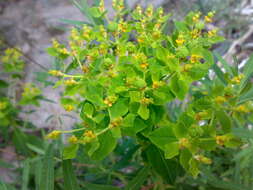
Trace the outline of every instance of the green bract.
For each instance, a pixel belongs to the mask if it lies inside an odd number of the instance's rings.
[[[72,30],[68,45],[63,45],[54,40],[53,47],[49,48],[48,52],[64,63],[61,70],[49,71],[60,79],[56,85],[63,84],[65,88],[62,104],[69,111],[80,108],[80,115],[85,127],[69,131],[74,133],[81,130],[86,131],[81,135],[77,135],[77,139],[72,136],[70,141],[72,145],[63,150],[65,159],[74,158],[79,144],[84,144],[89,155],[95,159],[102,160],[113,151],[117,144],[117,140],[125,136],[135,137],[142,147],[143,155],[152,168],[156,165],[154,155],[150,152],[163,152],[157,160],[171,159],[174,161],[178,160],[183,168],[196,177],[199,173],[199,164],[211,164],[211,160],[205,156],[208,151],[215,150],[217,146],[223,146],[232,147],[240,145],[240,141],[232,134],[231,129],[233,125],[232,115],[243,113],[247,114],[253,109],[245,102],[240,106],[237,101],[241,93],[237,90],[241,84],[242,75],[236,74],[236,80],[231,74],[222,85],[219,79],[215,78],[213,83],[208,82],[209,77],[199,84],[193,82],[199,81],[208,74],[209,69],[214,63],[214,58],[209,49],[214,44],[224,39],[217,35],[217,30],[205,31],[205,24],[212,20],[213,12],[207,15],[204,22],[199,13],[189,13],[184,20],[174,22],[174,30],[168,34],[166,25],[170,16],[164,14],[161,8],[154,10],[151,6],[144,10],[139,6],[130,14],[124,9],[124,5],[115,1],[113,6],[116,10],[116,15],[113,20],[108,20],[101,3],[99,7],[94,7],[90,9],[94,24],[88,24]],[[167,110],[166,105],[171,102],[181,100],[185,103],[183,111],[173,118],[170,113],[174,110]]]

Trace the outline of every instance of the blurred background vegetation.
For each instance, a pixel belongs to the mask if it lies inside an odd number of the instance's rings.
[[[72,25],[65,20],[85,21],[86,19],[70,1],[66,0],[0,0],[0,89],[0,99],[8,97],[11,102],[10,114],[7,119],[12,123],[10,128],[0,128],[0,190],[19,189],[44,189],[38,185],[41,178],[37,171],[46,171],[45,164],[52,168],[54,176],[55,189],[63,189],[63,180],[66,176],[59,165],[61,152],[53,154],[53,150],[59,150],[63,146],[62,141],[58,141],[53,149],[43,138],[44,134],[50,129],[71,128],[78,124],[77,115],[66,112],[57,102],[61,94],[61,89],[52,90],[53,80],[47,74],[47,70],[57,67],[57,63],[48,56],[44,49],[50,46],[50,39],[56,38],[63,42],[67,40],[68,28]],[[172,13],[172,19],[181,19],[190,11],[197,10],[205,14],[212,10],[216,10],[215,22],[207,26],[211,28],[218,27],[221,35],[225,37],[226,41],[214,47],[214,51],[220,54],[232,65],[244,65],[253,51],[253,0],[160,0],[156,1],[146,0],[135,1],[127,0],[127,5],[132,8],[139,4],[145,6],[152,4],[156,6],[163,6],[166,11]],[[210,156],[214,161],[213,166],[203,168],[201,177],[196,180],[188,176],[180,177],[176,189],[221,190],[230,190],[253,189],[253,156],[252,139],[253,133],[241,133],[248,142],[245,146],[235,150],[221,149]],[[79,156],[74,163],[75,172],[78,176],[79,182],[84,189],[97,190],[116,189],[124,184],[145,180],[141,174],[142,170],[141,157],[137,152],[138,148],[133,140],[126,137],[118,146],[114,154],[102,162],[98,163],[90,160],[84,152],[80,151]],[[13,62],[20,64],[20,60],[24,64],[19,71],[6,72],[3,59],[8,48],[13,48],[18,56]],[[153,188],[152,181],[146,181],[146,185],[136,184],[137,189],[148,190]],[[35,87],[31,85],[27,91],[28,83],[33,83],[41,89],[38,93],[36,89],[33,95],[24,93]],[[106,7],[110,10],[109,15],[113,15],[111,8],[111,1],[107,0]],[[49,162],[49,156],[53,157],[54,162]],[[63,163],[63,167],[69,167],[69,163]],[[3,125],[3,120],[0,120],[0,126]],[[8,81],[11,85],[5,83],[1,81]],[[24,104],[16,104],[23,100]],[[94,1],[89,1],[90,5]],[[107,184],[102,186],[97,184]]]

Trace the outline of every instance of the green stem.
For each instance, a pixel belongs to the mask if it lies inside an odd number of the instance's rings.
[[[83,78],[83,76],[81,75],[72,75],[64,74],[61,76],[68,78]]]

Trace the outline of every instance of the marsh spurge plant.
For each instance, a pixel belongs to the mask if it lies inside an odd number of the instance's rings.
[[[156,170],[156,161],[167,159],[180,163],[183,168],[194,176],[198,176],[200,164],[211,164],[212,160],[206,156],[207,152],[215,150],[219,146],[231,147],[238,146],[241,142],[230,132],[233,125],[231,117],[237,114],[247,114],[251,110],[246,103],[237,106],[236,102],[238,94],[237,88],[243,78],[242,74],[234,77],[229,82],[217,89],[206,90],[205,85],[195,86],[198,90],[194,95],[190,95],[190,86],[195,82],[200,80],[208,74],[209,69],[214,63],[213,56],[209,49],[214,44],[224,39],[217,35],[217,29],[205,31],[205,24],[211,22],[215,12],[211,12],[206,16],[202,17],[200,13],[189,13],[183,21],[175,21],[174,31],[170,34],[165,34],[169,15],[165,15],[162,8],[155,10],[151,6],[144,10],[139,6],[130,14],[125,10],[122,1],[115,1],[113,5],[116,15],[113,20],[108,20],[101,0],[100,6],[91,8],[90,10],[94,18],[103,19],[105,24],[98,24],[84,25],[80,28],[72,28],[68,46],[53,40],[53,46],[47,50],[51,55],[64,64],[61,70],[53,70],[49,73],[60,78],[56,85],[65,85],[64,97],[60,100],[67,111],[80,110],[80,116],[83,121],[83,127],[69,131],[53,131],[46,137],[54,139],[63,133],[73,133],[69,140],[70,145],[64,149],[64,159],[74,158],[79,146],[84,145],[91,159],[102,160],[115,149],[118,140],[125,136],[132,136],[140,144],[143,157],[148,165],[152,166]],[[176,120],[171,118],[166,109],[167,104],[176,100],[185,102],[185,108]]]

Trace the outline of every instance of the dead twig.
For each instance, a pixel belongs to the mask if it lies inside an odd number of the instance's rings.
[[[253,33],[253,26],[252,24],[249,28],[248,32],[246,33],[240,38],[234,42],[232,44],[227,52],[223,57],[228,63],[231,63],[233,59],[233,56],[237,51],[238,46],[241,46]]]

